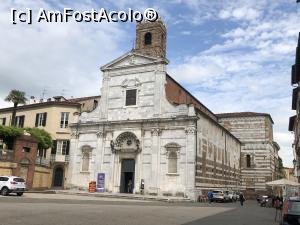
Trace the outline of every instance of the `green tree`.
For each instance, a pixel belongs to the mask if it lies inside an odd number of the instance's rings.
[[[12,149],[13,147],[13,143],[15,138],[22,135],[23,133],[23,129],[9,126],[1,126],[0,124],[0,139],[2,139],[6,145],[8,149]]]
[[[25,128],[26,131],[33,137],[38,141],[38,149],[47,149],[51,147],[52,147],[52,139],[50,134],[46,131],[42,129],[36,128]]]
[[[19,128],[8,126],[4,126],[0,125],[0,139],[4,139],[2,140],[7,144],[9,149],[12,149],[12,144],[15,138],[24,134],[24,131],[28,132],[30,135],[38,141],[38,149],[47,149],[51,147],[52,147],[52,139],[50,134],[46,131],[42,129],[38,128]]]
[[[12,89],[9,94],[5,99],[5,101],[12,102],[14,104],[13,109],[12,115],[11,126],[15,126],[15,122],[17,107],[20,104],[25,104],[27,99],[25,96],[25,92],[20,91],[15,89]]]

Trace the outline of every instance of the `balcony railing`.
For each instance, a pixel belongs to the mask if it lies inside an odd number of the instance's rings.
[[[44,158],[45,157],[37,156],[36,161],[36,165],[49,166],[50,165],[50,161],[49,160]]]
[[[69,160],[69,155],[53,154],[52,153],[50,160],[52,162],[68,162]]]
[[[14,151],[12,150],[4,149],[0,149],[0,161],[13,161],[14,159]]]

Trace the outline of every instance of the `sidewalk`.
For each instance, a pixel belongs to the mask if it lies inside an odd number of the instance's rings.
[[[108,192],[101,193],[97,192],[93,193],[90,193],[86,191],[72,190],[46,190],[44,191],[28,191],[28,193],[34,193],[55,194],[74,195],[81,196],[85,196],[100,197],[111,198],[130,199],[139,200],[154,201],[175,202],[192,202],[190,199],[182,197],[162,196],[145,195],[137,194],[114,193],[106,193]]]

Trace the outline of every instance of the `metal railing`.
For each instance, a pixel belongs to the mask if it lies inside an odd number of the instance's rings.
[[[48,166],[50,165],[50,161],[47,159],[43,157],[39,156],[37,156],[36,161],[36,163],[37,165]]]
[[[13,150],[5,149],[0,149],[0,161],[13,161],[14,159],[14,152]]]
[[[69,162],[69,155],[53,154],[51,154],[50,161],[53,162]]]

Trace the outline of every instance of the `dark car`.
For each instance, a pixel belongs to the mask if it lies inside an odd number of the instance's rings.
[[[282,219],[281,225],[300,225],[300,198],[298,197],[292,197],[287,200],[285,200],[283,204]]]

